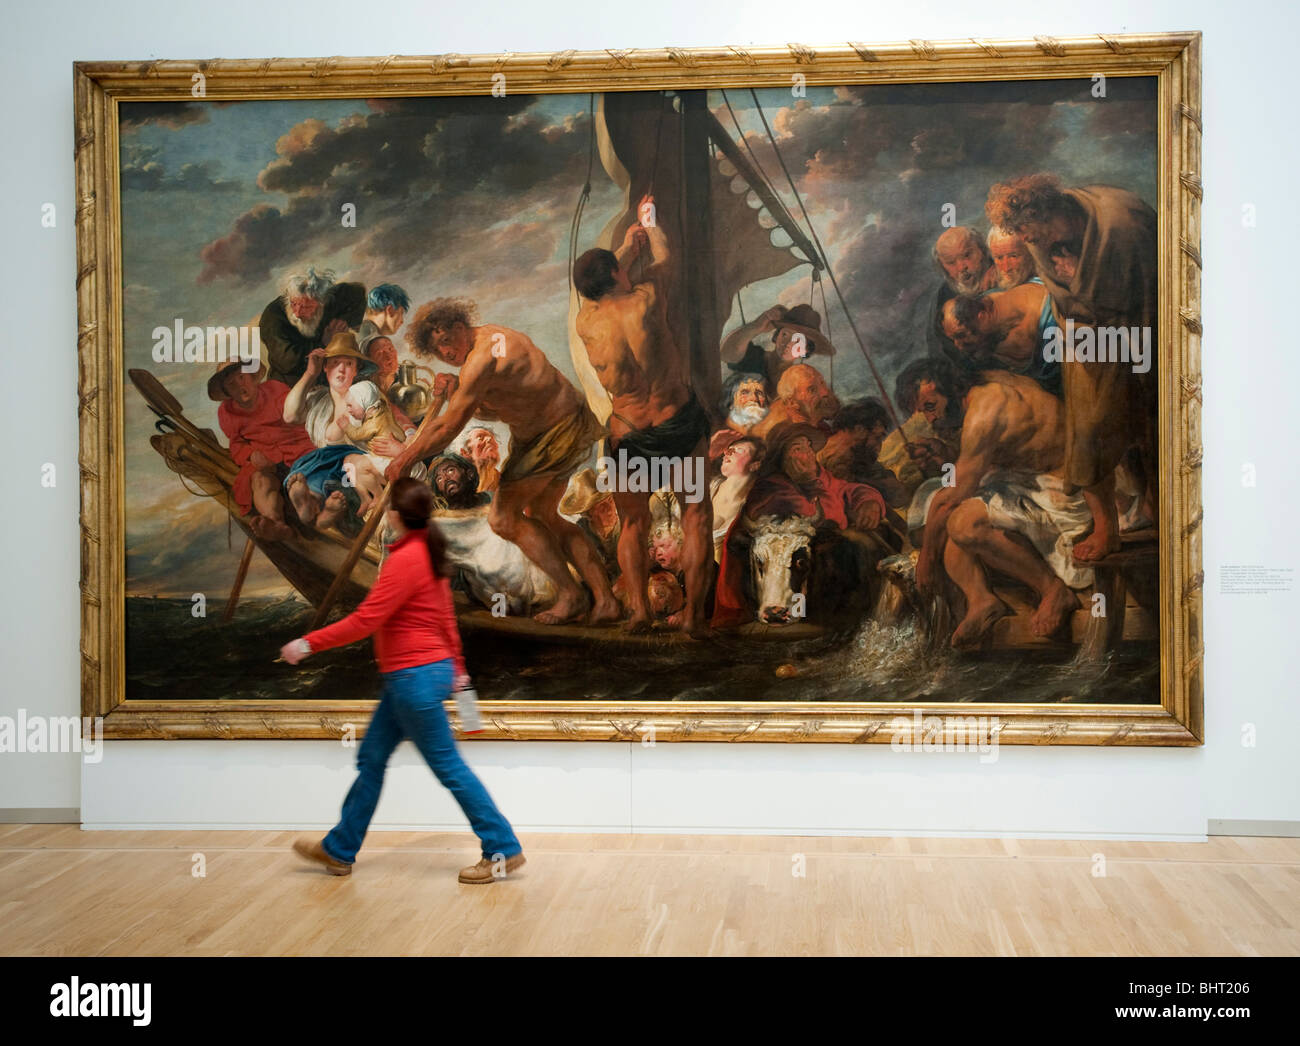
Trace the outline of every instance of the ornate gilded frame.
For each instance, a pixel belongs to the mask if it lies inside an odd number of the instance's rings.
[[[993,40],[756,48],[643,49],[501,55],[78,63],[74,65],[81,519],[81,673],[83,716],[102,716],[108,738],[331,738],[368,719],[372,701],[274,702],[188,702],[124,701],[124,521],[122,317],[119,203],[118,101],[189,99],[194,73],[204,74],[207,99],[489,94],[495,73],[507,73],[512,93],[789,85],[795,73],[812,85],[1142,75],[1158,77],[1160,204],[1160,626],[1163,705],[1157,706],[833,703],[484,703],[486,739],[635,741],[653,727],[656,740],[879,743],[895,740],[898,717],[974,714],[996,719],[1000,743],[1096,745],[1196,745],[1203,742],[1200,367],[1201,198],[1200,33]]]

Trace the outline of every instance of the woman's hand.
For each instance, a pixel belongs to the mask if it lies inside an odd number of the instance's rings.
[[[318,376],[323,370],[325,358],[325,351],[322,347],[313,350],[308,354],[305,377],[314,378]]]
[[[292,665],[296,665],[309,656],[311,652],[304,639],[299,638],[290,641],[281,648],[280,655],[287,662]]]
[[[472,688],[472,681],[470,675],[463,673],[456,674],[453,690],[458,691]]]

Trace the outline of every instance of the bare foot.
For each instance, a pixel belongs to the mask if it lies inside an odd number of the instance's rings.
[[[276,542],[287,540],[293,536],[292,528],[282,521],[259,515],[252,517],[249,521],[249,525],[255,536],[262,540]]]
[[[1051,636],[1061,629],[1069,617],[1080,605],[1077,595],[1061,581],[1057,581],[1042,598],[1038,607],[1030,619],[1033,633],[1039,636]]]
[[[289,477],[286,486],[286,493],[300,521],[304,524],[309,526],[313,524],[321,509],[320,499],[309,489],[304,476],[300,473],[296,473]]]
[[[644,634],[652,631],[653,622],[648,614],[635,614],[624,624],[624,631],[629,634]]]
[[[587,616],[587,623],[592,624],[600,624],[617,621],[622,617],[623,611],[622,606],[612,597],[602,601],[598,600]]]
[[[713,637],[715,633],[709,626],[707,619],[699,618],[686,615],[682,623],[682,631],[688,636],[694,639],[705,639]]]
[[[1107,528],[1095,528],[1092,534],[1074,545],[1073,552],[1074,559],[1079,562],[1092,562],[1121,550],[1121,544],[1118,533],[1113,533]]]
[[[316,525],[318,529],[322,529],[334,526],[343,515],[347,505],[346,497],[342,492],[336,490],[328,495],[320,512],[316,519]]]
[[[966,615],[954,631],[951,641],[952,647],[959,649],[976,646],[998,620],[1011,614],[1011,610],[1000,600],[991,596],[988,600],[970,605]]]
[[[567,593],[561,595],[551,607],[534,615],[533,620],[544,625],[554,625],[568,623],[582,616],[585,609],[584,601],[579,593]]]

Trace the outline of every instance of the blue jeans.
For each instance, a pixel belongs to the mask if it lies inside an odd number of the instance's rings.
[[[454,673],[454,662],[449,659],[382,674],[383,692],[357,755],[358,776],[344,801],[341,820],[321,842],[326,853],[339,862],[354,863],[380,796],[389,756],[403,739],[410,738],[441,783],[453,794],[482,844],[483,857],[491,859],[499,854],[509,858],[523,851],[520,842],[478,778],[462,759],[456,745],[442,703],[450,695]]]

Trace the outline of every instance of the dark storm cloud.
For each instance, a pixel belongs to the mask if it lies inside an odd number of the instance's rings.
[[[988,232],[983,207],[992,183],[1045,169],[1055,170],[1068,185],[1105,180],[1135,188],[1134,175],[1154,147],[1154,86],[1143,80],[1110,80],[1104,100],[1091,97],[1091,80],[1014,83],[869,86],[837,89],[830,105],[759,92],[783,159],[817,224],[849,309],[875,357],[893,371],[924,350],[925,329],[939,278],[930,254],[947,204],[955,208],[955,223]],[[788,194],[787,182],[766,135],[749,135],[748,143],[779,190]],[[853,377],[866,378],[860,355],[852,348],[848,362]],[[831,313],[842,326],[838,340],[852,343],[832,298]],[[752,99],[729,92],[733,106],[752,108]],[[808,280],[784,297],[808,299]],[[729,130],[733,129],[725,107],[716,114]]]
[[[119,127],[123,134],[132,133],[147,125],[156,125],[175,130],[187,125],[205,123],[209,120],[210,107],[231,104],[223,102],[178,102],[126,102],[121,105],[119,111]]]
[[[463,251],[465,268],[475,269],[474,255],[493,237],[490,228],[512,214],[528,213],[539,219],[558,218],[555,235],[563,234],[566,225],[552,202],[562,196],[570,207],[585,174],[586,117],[556,123],[529,109],[529,97],[398,100],[370,103],[370,111],[332,125],[313,119],[300,122],[276,142],[278,156],[257,176],[260,189],[288,196],[286,204],[259,204],[237,217],[230,232],[202,248],[199,283],[227,280],[251,287],[303,259],[348,247],[355,267],[382,266],[386,274],[399,274]],[[356,208],[356,228],[344,227],[341,218],[345,203]]]

